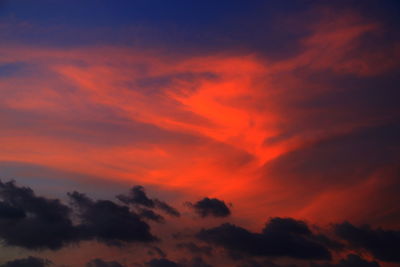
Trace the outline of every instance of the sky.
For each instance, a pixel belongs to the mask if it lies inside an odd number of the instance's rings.
[[[0,267],[67,267],[231,267],[393,267],[400,265],[400,92],[400,3],[395,0],[286,0],[241,1],[125,0],[0,0]]]

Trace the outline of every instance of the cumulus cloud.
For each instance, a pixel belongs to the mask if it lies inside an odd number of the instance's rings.
[[[4,183],[0,181],[0,216],[0,238],[4,241],[6,245],[17,246],[29,249],[59,249],[64,245],[77,239],[78,233],[70,218],[71,209],[57,200],[36,196],[34,192],[28,187],[19,187],[13,182],[6,182]]]
[[[125,242],[139,241],[144,242],[153,241],[157,239],[150,233],[150,226],[140,218],[138,214],[131,212],[127,206],[121,206],[109,200],[101,200],[95,201],[83,194],[76,192],[68,194],[72,202],[78,209],[81,222],[80,228],[88,238],[94,238],[100,241],[106,242],[108,244],[115,244],[119,245]]]
[[[192,208],[193,208],[196,213],[201,217],[226,217],[230,215],[231,213],[230,209],[228,207],[225,203],[225,202],[216,198],[211,198],[205,197],[205,198],[194,203],[187,202],[187,205]]]
[[[253,233],[241,227],[228,223],[223,224],[217,227],[209,229],[202,229],[197,235],[198,238],[206,242],[223,247],[230,252],[233,252],[251,256],[278,257],[288,257],[300,259],[330,259],[331,255],[328,249],[318,241],[316,237],[304,222],[295,220],[290,218],[272,218],[266,225],[261,233]]]
[[[46,249],[57,250],[71,243],[77,243],[84,240],[95,240],[110,245],[122,245],[132,242],[149,242],[158,240],[151,232],[150,225],[143,220],[164,221],[162,217],[147,209],[141,209],[140,213],[130,210],[128,206],[118,204],[109,200],[93,200],[84,194],[73,192],[68,194],[72,207],[63,203],[57,199],[51,199],[35,195],[33,190],[27,187],[19,187],[13,181],[7,182],[0,181],[0,237],[5,245],[22,247],[28,249]]]

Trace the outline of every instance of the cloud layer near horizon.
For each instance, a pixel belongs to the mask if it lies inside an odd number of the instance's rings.
[[[155,244],[162,245],[168,253],[172,251],[161,242],[171,234],[167,232],[168,227],[162,226],[162,237],[152,235],[155,225],[151,225],[148,217],[140,213],[137,206],[129,207],[126,201],[115,202],[111,200],[94,200],[82,193],[74,192],[67,194],[70,200],[68,205],[59,200],[38,196],[31,188],[17,186],[14,181],[6,182],[0,181],[0,238],[6,247],[23,248],[31,252],[48,250],[57,251],[73,246],[80,246],[83,241],[95,240],[109,247],[128,248],[132,245],[141,245],[148,248],[150,259],[142,256],[135,258],[137,266],[152,266],[179,266],[183,267],[212,266],[205,262],[199,255],[210,257],[224,253],[235,262],[251,262],[251,259],[281,259],[308,260],[313,267],[313,261],[324,262],[329,266],[334,254],[355,251],[359,253],[366,251],[375,259],[385,262],[400,262],[398,255],[400,238],[400,230],[374,229],[367,225],[359,227],[347,222],[337,224],[325,230],[312,227],[304,221],[288,218],[273,217],[269,219],[260,233],[255,233],[242,227],[229,223],[224,223],[216,227],[196,229],[194,234],[187,235],[184,239],[193,241],[182,243],[182,237],[175,239],[175,247],[188,249],[194,256],[191,260],[181,259],[176,262],[169,260],[167,254]],[[6,262],[3,266],[49,266],[53,264],[50,260],[30,256],[30,257]],[[337,264],[346,266],[347,262],[378,266],[377,262],[369,262],[354,254],[349,254],[347,259],[342,260]],[[89,261],[85,266],[124,266],[116,261],[108,262],[97,258]],[[140,197],[135,200],[134,205],[148,203],[138,200],[150,200],[141,186],[134,186],[130,192],[140,191]],[[193,243],[201,241],[211,246],[204,246]],[[150,258],[155,255],[152,251],[156,252],[160,258]],[[213,199],[222,203],[221,199]],[[119,195],[115,199],[122,199]]]

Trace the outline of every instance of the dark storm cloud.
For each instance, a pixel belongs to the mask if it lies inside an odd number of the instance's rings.
[[[72,202],[79,210],[79,218],[81,221],[80,230],[89,238],[94,238],[105,243],[110,244],[122,245],[125,242],[139,241],[144,242],[155,241],[156,239],[150,232],[150,226],[142,220],[138,214],[131,212],[127,206],[121,206],[109,200],[102,200],[94,201],[83,194],[76,192],[68,194]]]
[[[251,256],[280,257],[288,257],[300,259],[330,259],[331,255],[328,249],[316,240],[315,236],[304,222],[295,220],[290,218],[272,218],[266,225],[261,233],[253,233],[245,229],[232,224],[226,223],[214,228],[201,230],[197,235],[198,238],[206,242],[223,247],[236,256],[238,253]]]
[[[368,261],[355,254],[349,254],[346,259],[342,259],[336,264],[327,263],[323,264],[311,264],[310,267],[379,267],[380,265],[375,261]]]
[[[125,266],[119,263],[120,262],[112,261],[108,262],[97,258],[92,260],[85,265],[87,267],[123,267]]]
[[[71,210],[69,207],[63,204],[58,200],[39,197],[29,188],[16,186],[14,182],[6,182],[4,183],[0,181],[0,197],[2,201],[0,204],[0,236],[4,241],[6,245],[18,246],[29,249],[59,249],[65,244],[76,240],[77,236],[77,232],[69,217]]]
[[[357,248],[364,249],[370,252],[376,259],[384,261],[393,262],[400,262],[400,230],[387,230],[379,228],[373,230],[370,226],[366,225],[358,227],[353,225],[348,222],[343,222],[345,223],[338,224],[334,226],[334,230],[337,235],[348,242],[352,247]]]
[[[18,259],[11,261],[9,261],[4,264],[0,265],[0,267],[44,267],[52,265],[51,261],[47,260],[48,259],[43,259],[35,257],[29,257],[27,258],[22,259]]]
[[[205,197],[204,199],[200,200],[193,204],[193,203],[188,202],[187,205],[192,208],[193,208],[196,213],[201,217],[225,217],[230,216],[231,212],[227,205],[226,205],[224,201],[215,198],[211,198]]]
[[[177,217],[181,216],[180,215],[179,211],[169,205],[165,202],[158,199],[152,199],[148,197],[145,191],[143,186],[135,186],[133,187],[132,187],[128,195],[118,195],[117,198],[119,200],[125,204],[130,204],[134,206],[143,206],[149,208],[155,208],[161,210],[169,215]]]
[[[187,242],[183,243],[178,243],[176,246],[181,249],[185,249],[194,254],[201,254],[208,255],[208,256],[212,255],[212,247],[210,246],[205,246],[197,245],[196,243],[192,242]]]

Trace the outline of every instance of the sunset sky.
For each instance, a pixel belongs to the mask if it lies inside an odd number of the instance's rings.
[[[388,0],[251,0],[186,1],[180,0],[0,0],[0,267],[7,267],[129,267],[394,267],[400,264],[400,1]]]

